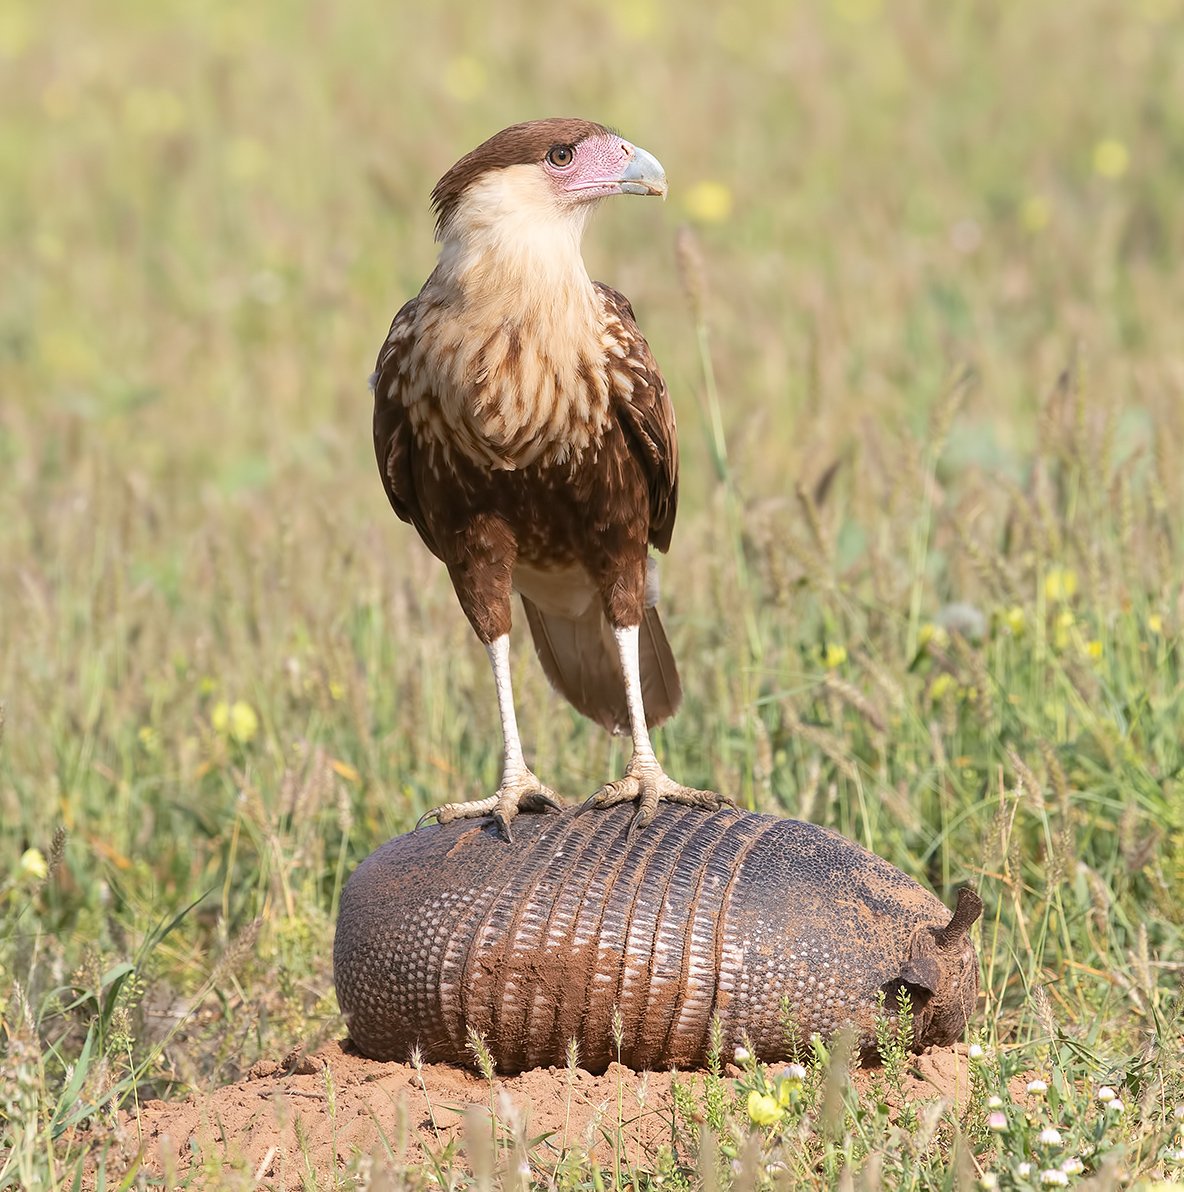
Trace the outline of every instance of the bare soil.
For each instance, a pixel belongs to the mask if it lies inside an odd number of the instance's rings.
[[[610,1164],[619,1123],[629,1161],[643,1164],[672,1139],[671,1073],[638,1074],[617,1064],[602,1075],[548,1068],[494,1080],[494,1090],[475,1073],[445,1065],[425,1065],[421,1075],[409,1065],[369,1061],[347,1043],[333,1042],[311,1054],[289,1056],[283,1063],[261,1062],[242,1081],[176,1102],[150,1101],[122,1114],[106,1162],[107,1176],[140,1163],[144,1172],[174,1186],[190,1180],[192,1186],[253,1186],[259,1180],[274,1188],[333,1187],[336,1175],[373,1163],[398,1169],[430,1169],[435,1157],[454,1167],[459,1145],[469,1149],[487,1136],[491,1100],[501,1121],[518,1119],[523,1138],[549,1136],[543,1144],[556,1159],[575,1146]],[[944,1098],[958,1106],[970,1095],[965,1046],[930,1050],[914,1059],[907,1077],[906,1093],[917,1102]],[[876,1077],[874,1070],[855,1073],[856,1086],[865,1086]],[[466,1110],[478,1110],[469,1122],[470,1138],[464,1138]],[[702,1075],[683,1073],[680,1082],[702,1081]]]

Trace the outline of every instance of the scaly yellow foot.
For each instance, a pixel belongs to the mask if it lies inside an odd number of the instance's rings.
[[[421,816],[416,826],[420,826],[428,819],[435,818],[437,823],[445,824],[458,819],[475,818],[492,815],[506,841],[513,842],[510,823],[520,811],[534,812],[561,811],[562,805],[554,791],[541,783],[531,771],[526,770],[514,778],[504,777],[502,784],[494,795],[480,800],[446,804],[428,811]]]
[[[715,810],[736,805],[732,799],[716,792],[687,787],[677,783],[667,776],[656,761],[640,760],[635,757],[631,761],[623,778],[607,783],[586,800],[580,811],[609,807],[624,802],[637,801],[638,807],[627,833],[627,840],[631,842],[636,834],[652,822],[660,802],[665,801]]]

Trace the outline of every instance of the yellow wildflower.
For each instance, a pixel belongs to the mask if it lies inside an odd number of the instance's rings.
[[[747,1102],[747,1111],[752,1122],[760,1126],[770,1126],[775,1124],[782,1118],[784,1111],[775,1098],[769,1095],[761,1093],[754,1089],[749,1092]]]
[[[84,329],[67,326],[46,328],[39,337],[38,344],[41,358],[50,371],[61,377],[72,381],[85,382],[102,372],[102,362],[96,349],[95,340],[86,334]]]
[[[951,675],[947,673],[943,673],[936,676],[930,686],[930,697],[933,702],[940,702],[955,683]]]
[[[783,1107],[791,1107],[795,1100],[800,1096],[806,1074],[805,1068],[797,1063],[792,1063],[784,1070],[777,1084],[777,1101]]]
[[[1012,635],[1018,637],[1024,632],[1026,619],[1024,609],[1020,606],[1011,606],[1004,614],[1004,623]]]
[[[246,136],[237,136],[229,139],[225,149],[225,161],[228,174],[237,183],[248,183],[258,179],[266,174],[270,164],[268,151],[259,140]]]
[[[48,875],[48,862],[39,848],[29,848],[21,855],[18,866],[21,876],[39,881],[44,880]]]
[[[659,15],[655,5],[647,0],[616,0],[611,6],[612,17],[617,30],[623,36],[633,41],[642,41],[652,36],[658,28]]]
[[[685,195],[684,204],[687,211],[692,218],[705,223],[717,223],[725,221],[731,214],[733,207],[733,198],[731,190],[724,183],[712,180],[702,180],[691,186]]]
[[[1105,178],[1116,179],[1124,175],[1129,167],[1129,151],[1121,141],[1113,138],[1106,138],[1096,143],[1093,152],[1093,166],[1096,173]]]
[[[1175,0],[1143,0],[1139,6],[1141,16],[1149,23],[1162,23],[1171,20],[1175,14],[1176,5]]]
[[[141,137],[166,136],[177,133],[186,123],[186,109],[180,97],[173,91],[163,88],[134,86],[126,92],[123,98],[123,120],[134,136]]]
[[[1067,568],[1053,567],[1047,572],[1044,583],[1045,598],[1049,601],[1055,603],[1062,603],[1071,600],[1076,594],[1078,587],[1078,578],[1076,572]]]
[[[920,626],[918,633],[918,647],[924,649],[931,644],[940,649],[944,649],[949,643],[949,632],[942,626],[929,621]]]
[[[243,701],[236,701],[232,706],[230,712],[230,731],[235,740],[241,743],[247,743],[254,738],[258,730],[259,723],[257,714],[250,704]]]
[[[32,245],[34,252],[39,259],[48,264],[56,264],[65,257],[65,246],[62,239],[49,230],[42,228],[33,235]]]
[[[880,13],[882,6],[881,0],[831,0],[836,15],[843,21],[854,26],[865,25],[873,21]]]
[[[29,16],[29,11],[19,5],[6,5],[0,12],[0,58],[12,60],[21,56],[32,41],[32,23]]]
[[[239,700],[231,704],[226,701],[219,701],[212,710],[210,719],[213,729],[221,735],[232,739],[240,744],[246,744],[256,736],[259,725],[258,714],[248,702]]]
[[[1163,632],[1163,620],[1159,613],[1152,613],[1147,620],[1147,627],[1149,631],[1160,636]]]
[[[829,669],[836,669],[841,666],[847,661],[848,653],[842,644],[827,642],[823,650],[823,663]]]
[[[445,66],[443,76],[444,88],[452,98],[462,102],[474,100],[486,89],[487,73],[482,63],[477,59],[468,55],[460,55],[451,59]]]
[[[1087,642],[1085,648],[1086,654],[1092,659],[1096,660],[1101,658],[1103,654],[1103,644],[1099,639],[1094,639]]]

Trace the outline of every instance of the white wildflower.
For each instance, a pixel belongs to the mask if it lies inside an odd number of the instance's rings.
[[[1051,1126],[1043,1129],[1039,1136],[1039,1142],[1044,1145],[1053,1146],[1058,1146],[1062,1144],[1063,1140],[1061,1135],[1056,1128]]]
[[[1097,1093],[1097,1099],[1104,1104],[1114,1101],[1117,1097],[1116,1091],[1110,1086],[1105,1085],[1100,1087]]]
[[[741,1046],[737,1046],[734,1053],[734,1060],[737,1065],[741,1066],[751,1061],[752,1055],[748,1048]]]
[[[1037,1078],[1029,1082],[1026,1087],[1026,1091],[1030,1094],[1037,1095],[1042,1095],[1048,1091],[1048,1084],[1042,1079]]]
[[[1042,1185],[1055,1186],[1067,1186],[1069,1181],[1066,1173],[1058,1169],[1048,1169],[1041,1172],[1040,1177],[1040,1181]]]
[[[970,1045],[968,1053],[970,1059],[976,1061],[982,1061],[985,1057],[985,1051],[980,1044],[976,1043]]]
[[[1083,1174],[1084,1168],[1084,1164],[1080,1158],[1074,1156],[1065,1160],[1061,1164],[1061,1170],[1071,1176]]]
[[[992,1095],[986,1102],[988,1109],[1001,1109],[1004,1103],[1002,1098],[997,1095]]]

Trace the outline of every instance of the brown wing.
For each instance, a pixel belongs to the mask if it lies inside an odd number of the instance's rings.
[[[678,452],[674,413],[666,385],[648,345],[636,323],[630,303],[621,293],[597,281],[596,287],[604,302],[609,321],[608,332],[617,339],[625,352],[624,363],[632,380],[632,389],[609,385],[613,410],[634,456],[640,464],[646,477],[650,504],[650,544],[664,552],[669,548],[677,507],[678,483]]]
[[[373,434],[376,459],[385,490],[392,507],[400,519],[413,525],[433,553],[439,554],[419,500],[415,482],[414,454],[416,450],[408,402],[410,381],[407,371],[407,361],[413,342],[417,299],[412,299],[403,306],[395,317],[379,355],[372,381],[374,397]]]

